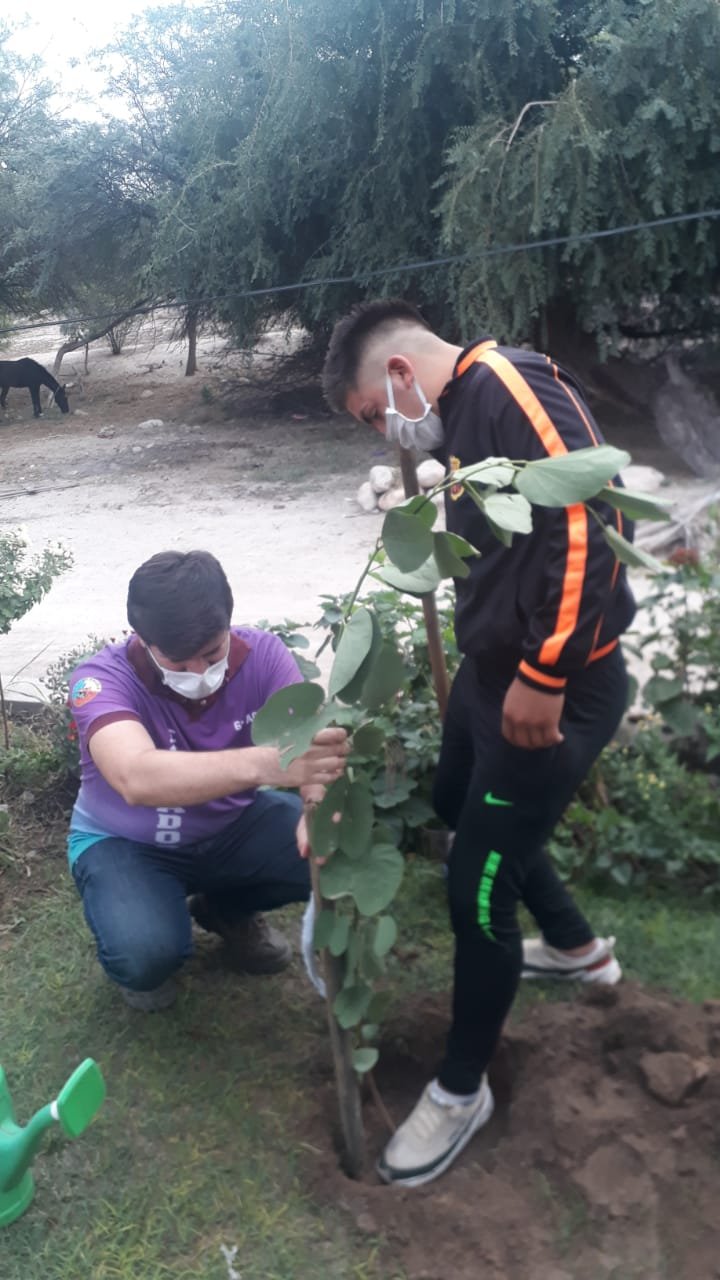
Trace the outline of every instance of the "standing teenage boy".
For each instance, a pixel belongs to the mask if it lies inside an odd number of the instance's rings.
[[[485,1074],[522,974],[614,983],[622,976],[610,939],[597,938],[554,871],[543,846],[579,784],[616,729],[626,704],[627,678],[618,639],[633,618],[635,605],[624,572],[582,504],[562,509],[533,508],[533,530],[506,548],[495,538],[480,510],[459,487],[445,492],[447,529],[466,537],[481,553],[466,579],[457,580],[456,633],[463,660],[454,681],[445,722],[434,796],[436,811],[455,833],[448,878],[451,918],[456,941],[452,1023],[441,1068],[382,1155],[379,1170],[386,1181],[418,1186],[443,1172],[493,1111],[493,1098]],[[333,409],[348,412],[405,447],[431,451],[453,471],[491,456],[535,460],[603,443],[578,384],[548,357],[481,338],[463,349],[434,334],[411,305],[390,300],[361,305],[335,326],[324,368],[324,390]],[[523,902],[540,926],[541,938],[523,942],[517,919],[517,903]],[[627,537],[629,530],[619,513],[601,508]]]

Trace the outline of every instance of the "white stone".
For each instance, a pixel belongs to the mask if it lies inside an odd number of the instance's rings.
[[[439,462],[434,459],[426,459],[417,466],[417,474],[419,485],[424,489],[431,489],[444,480],[446,473],[444,466]]]
[[[150,389],[146,389],[141,392],[141,398],[146,398],[144,399],[151,398],[155,393]]]
[[[627,488],[634,491],[645,493],[653,493],[666,484],[666,478],[662,472],[652,466],[636,465],[630,465],[621,472],[622,479]]]
[[[375,492],[370,482],[367,481],[359,486],[356,495],[356,503],[366,512],[371,512],[377,510],[377,500]]]
[[[385,465],[375,465],[370,469],[369,476],[369,481],[373,489],[376,494],[382,494],[388,491],[393,487],[395,480],[392,468]]]
[[[402,504],[405,500],[405,494],[403,487],[395,487],[378,497],[378,506],[381,511],[386,512]]]
[[[97,434],[99,438],[114,438],[116,434],[116,429],[114,425],[106,425],[101,427]]]
[[[132,452],[137,454],[142,452],[142,446],[138,445],[133,445],[131,450]]]
[[[164,424],[162,419],[150,419],[139,423],[139,429],[151,429],[162,428]]]

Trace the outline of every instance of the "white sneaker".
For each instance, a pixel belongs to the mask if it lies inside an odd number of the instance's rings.
[[[620,981],[622,974],[620,965],[613,953],[616,938],[595,938],[592,950],[582,955],[571,955],[550,945],[541,937],[523,940],[523,965],[522,978],[529,979],[574,980],[586,983],[613,985]]]
[[[387,1183],[413,1187],[425,1184],[444,1172],[469,1142],[474,1133],[490,1119],[494,1108],[494,1098],[484,1076],[478,1093],[471,1102],[455,1105],[443,1105],[435,1101],[431,1095],[432,1084],[426,1087],[417,1105],[386,1146],[378,1164],[379,1176]]]

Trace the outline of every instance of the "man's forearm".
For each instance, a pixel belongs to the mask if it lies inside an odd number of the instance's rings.
[[[283,785],[278,752],[273,748],[250,747],[213,752],[191,752],[151,749],[134,756],[117,788],[128,804],[155,807],[201,804],[236,793],[254,789],[262,785]]]

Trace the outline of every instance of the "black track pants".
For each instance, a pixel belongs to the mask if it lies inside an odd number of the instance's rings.
[[[627,676],[620,648],[569,677],[561,726],[565,741],[554,749],[526,750],[513,747],[501,736],[502,703],[518,664],[514,657],[464,658],[451,690],[433,799],[439,816],[456,832],[448,869],[450,913],[456,941],[453,1019],[439,1080],[446,1089],[460,1094],[475,1091],[493,1053],[519,983],[522,964],[521,935],[517,920],[517,905],[521,900],[533,915],[548,943],[563,950],[591,942],[594,934],[550,864],[542,846],[598,755],[614,734],[627,704]]]

